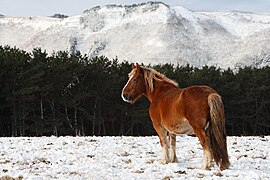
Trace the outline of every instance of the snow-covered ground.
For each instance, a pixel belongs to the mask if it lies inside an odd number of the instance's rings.
[[[201,170],[203,158],[202,150],[197,137],[181,136],[177,136],[177,152],[179,163],[173,163],[165,165],[160,165],[161,151],[157,135],[151,137],[53,137],[36,137],[0,138],[0,179],[4,177],[11,177],[19,179],[101,179],[239,179],[243,180],[252,179],[270,179],[270,136],[260,137],[228,137],[228,148],[230,157],[231,165],[230,169],[222,171],[215,167],[210,170]]]

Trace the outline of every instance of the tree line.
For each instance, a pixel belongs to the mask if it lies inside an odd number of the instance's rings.
[[[63,51],[56,52],[49,55],[46,51],[36,48],[30,53],[11,46],[0,46],[0,136],[15,136],[86,135],[156,135],[148,114],[149,101],[143,97],[136,103],[132,105],[125,103],[121,98],[121,91],[128,79],[127,75],[131,69],[131,64],[127,62],[119,62],[116,58],[111,60],[103,56],[97,57],[89,57],[78,52],[70,53]],[[186,87],[192,85],[207,85],[214,88],[222,95],[225,108],[227,135],[261,135],[270,134],[270,70],[268,66],[261,68],[248,67],[240,68],[236,71],[229,69],[223,70],[217,67],[207,67],[197,68],[189,65],[183,66],[169,64],[150,66],[168,77],[178,82],[180,87]]]

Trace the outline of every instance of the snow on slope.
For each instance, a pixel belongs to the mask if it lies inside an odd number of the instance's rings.
[[[93,179],[97,180],[104,179],[166,179],[237,179],[241,180],[258,179],[270,179],[270,163],[270,137],[228,137],[228,148],[231,166],[228,170],[220,171],[216,166],[210,170],[201,170],[203,159],[202,149],[196,137],[182,136],[177,136],[177,153],[179,162],[165,165],[160,165],[161,151],[158,136],[151,137],[53,137],[38,137],[0,138],[0,177],[8,177],[28,179]]]
[[[141,62],[145,64],[169,63],[190,64],[197,66],[210,65],[217,65],[225,68],[229,67],[247,65],[253,65],[262,66],[270,64],[270,47],[269,43],[270,37],[270,14],[261,14],[237,12],[194,12],[179,6],[169,6],[163,3],[150,2],[137,5],[127,6],[108,5],[103,7],[97,7],[84,11],[81,15],[62,19],[58,19],[46,17],[30,17],[26,18],[14,17],[0,17],[0,45],[12,45],[30,51],[35,47],[40,47],[50,53],[54,51],[63,50],[71,51],[78,50],[91,56],[104,55],[110,58],[115,58],[116,56],[121,60],[127,60],[131,62]]]
[[[270,20],[269,16],[270,14],[257,14],[245,12],[201,12],[199,13],[207,16],[212,19],[223,27],[229,32],[234,35],[238,37],[244,38],[264,30],[269,29]]]

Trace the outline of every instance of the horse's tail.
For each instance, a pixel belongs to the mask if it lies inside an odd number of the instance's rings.
[[[216,93],[213,93],[208,96],[208,104],[210,108],[210,120],[208,129],[206,130],[208,137],[210,140],[210,145],[212,154],[215,161],[220,167],[221,171],[228,168],[230,164],[227,149],[226,135],[225,124],[224,106],[221,97],[221,96]]]

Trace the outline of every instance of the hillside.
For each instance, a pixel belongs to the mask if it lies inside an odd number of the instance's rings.
[[[127,6],[108,5],[103,7],[97,7],[84,11],[81,15],[60,19],[49,17],[8,17],[4,16],[0,18],[0,45],[11,45],[25,50],[30,51],[35,47],[40,47],[50,53],[54,51],[65,50],[72,52],[78,50],[91,56],[104,55],[110,58],[114,58],[117,56],[119,60],[127,60],[131,62],[141,62],[145,64],[169,63],[190,64],[199,67],[205,65],[216,65],[224,68],[228,67],[248,65],[259,66],[270,65],[270,14],[261,14],[241,12],[194,12],[179,6],[171,6],[161,3],[154,3],[150,2],[137,5]]]

